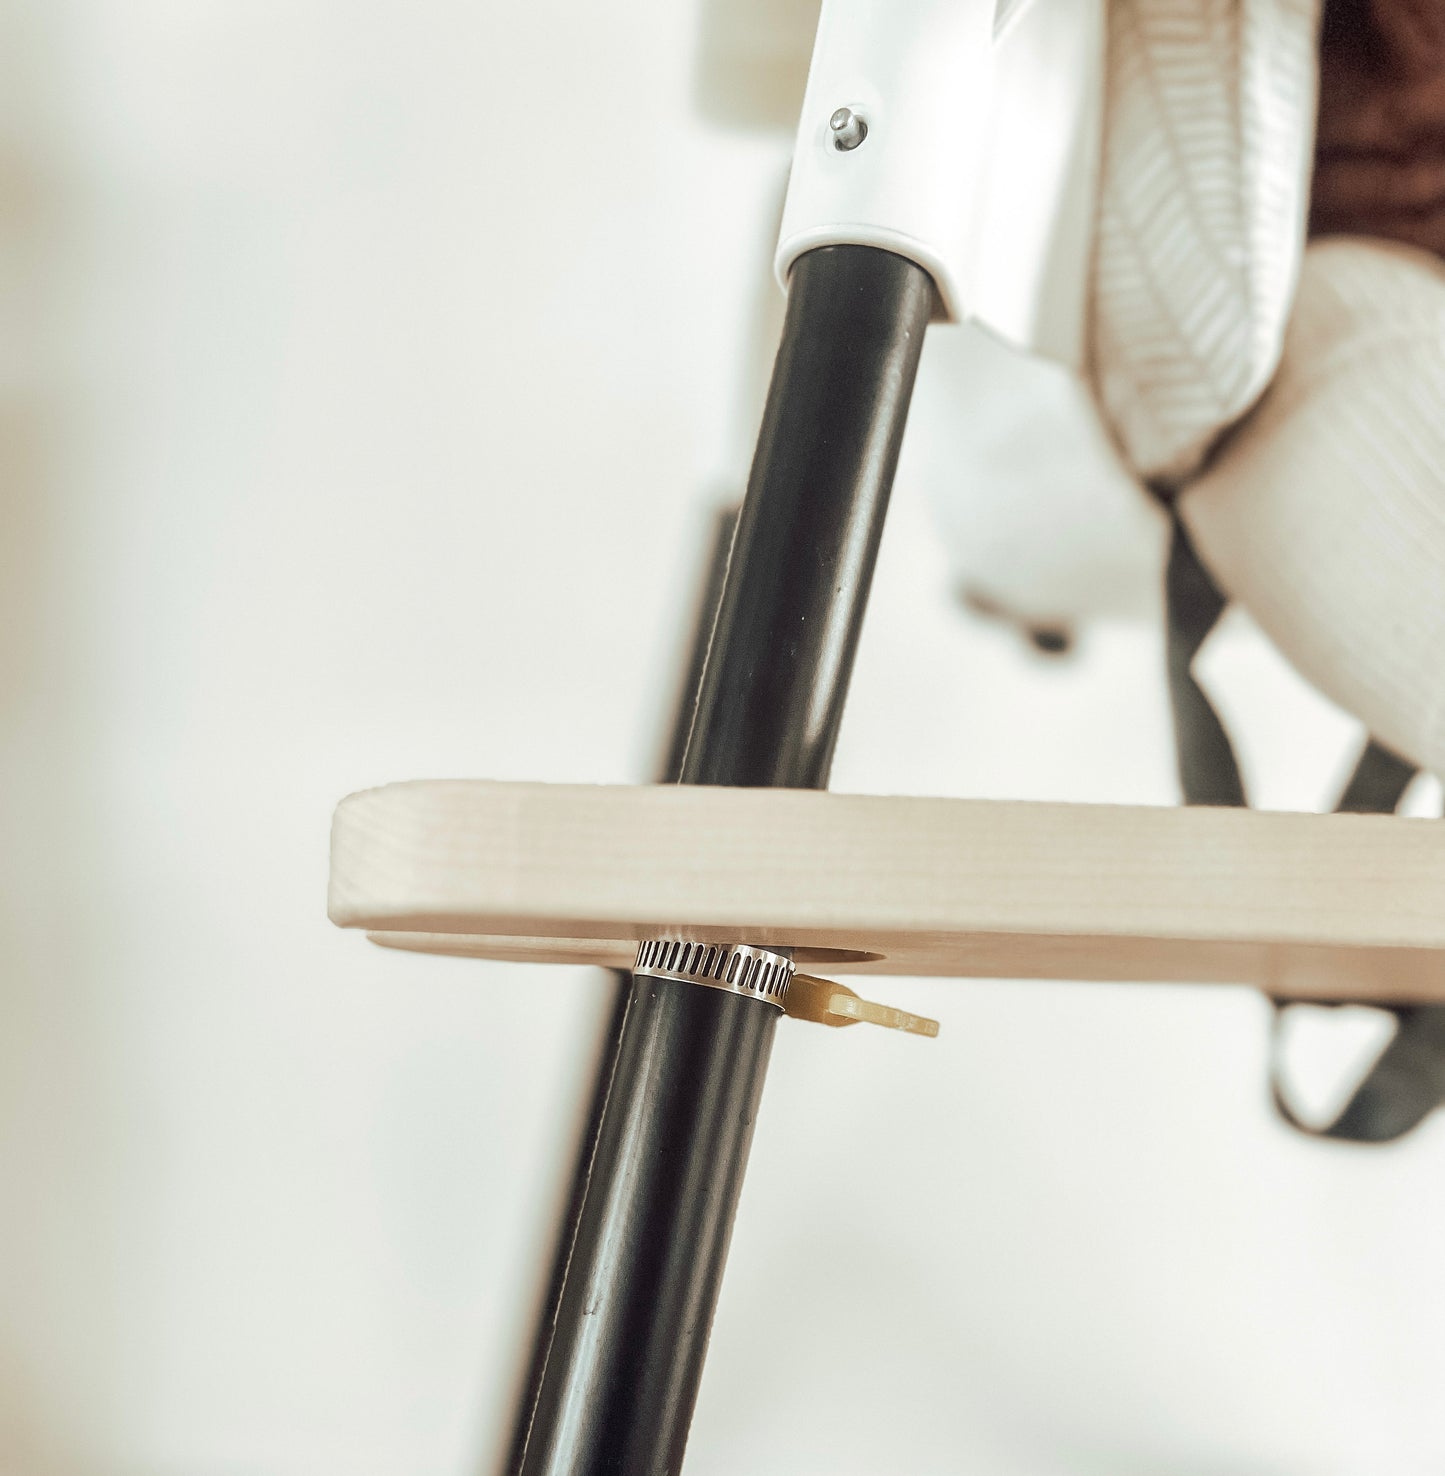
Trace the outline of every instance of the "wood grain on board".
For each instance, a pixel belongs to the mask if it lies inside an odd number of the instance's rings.
[[[338,806],[333,827],[329,916],[387,946],[478,957],[627,967],[639,938],[664,936],[794,947],[800,963],[840,973],[1251,984],[1288,998],[1445,1001],[1445,824],[1393,817],[866,796],[801,791],[417,781],[352,794]]]

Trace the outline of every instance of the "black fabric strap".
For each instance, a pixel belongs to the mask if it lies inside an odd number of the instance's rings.
[[[1166,577],[1166,631],[1168,681],[1180,782],[1185,804],[1244,806],[1247,801],[1237,759],[1229,738],[1192,670],[1193,661],[1228,603],[1198,558],[1186,529],[1176,515]],[[1445,1101],[1445,1005],[1391,1008],[1397,1032],[1336,1119],[1323,1128],[1304,1123],[1294,1112],[1281,1091],[1282,1019],[1287,1003],[1277,1000],[1271,1032],[1270,1092],[1276,1110],[1288,1124],[1309,1136],[1361,1143],[1383,1143],[1403,1137]],[[1392,813],[1418,770],[1373,739],[1367,743],[1335,809],[1359,813]]]
[[[1358,1143],[1378,1144],[1397,1140],[1415,1128],[1439,1106],[1445,1105],[1445,1006],[1402,1007],[1388,1011],[1397,1017],[1396,1033],[1334,1121],[1322,1127],[1301,1121],[1284,1097],[1280,1082],[1282,1059],[1281,1026],[1286,1006],[1276,1000],[1271,1034],[1270,1087],[1273,1106],[1286,1123],[1309,1136]]]
[[[1372,738],[1363,751],[1350,778],[1335,807],[1337,812],[1368,813],[1393,813],[1397,808],[1407,788],[1419,772],[1418,768],[1394,753]]]
[[[1227,733],[1193,673],[1193,661],[1222,614],[1227,603],[1198,558],[1184,525],[1176,516],[1166,574],[1166,655],[1179,780],[1186,805],[1246,806],[1247,800],[1237,759]]]

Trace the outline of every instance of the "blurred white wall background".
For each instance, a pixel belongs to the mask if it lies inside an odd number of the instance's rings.
[[[425,774],[631,781],[652,768],[713,498],[741,474],[759,291],[787,145],[702,121],[691,88],[696,12],[674,0],[611,6],[459,0],[14,0],[0,8],[0,970],[0,1470],[8,1476],[450,1476],[487,1469],[507,1413],[606,988],[593,976],[383,954],[324,922],[327,816],[347,790]],[[781,1030],[690,1451],[690,1473],[984,1473],[988,1476],[1402,1476],[1445,1469],[1442,1124],[1393,1151],[1355,1152],[1302,1143],[1270,1120],[1263,1094],[1266,1007],[1248,992],[897,983],[889,995],[944,1017],[939,1043]],[[934,396],[913,428],[834,780],[841,789],[1172,802],[1157,634],[1147,623],[1101,625],[1073,660],[1049,665],[1007,631],[962,616],[917,477],[949,429]],[[1357,736],[1237,624],[1210,662],[1266,804],[1320,806]]]

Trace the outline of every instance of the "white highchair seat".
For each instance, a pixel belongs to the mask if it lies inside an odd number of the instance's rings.
[[[962,581],[1031,624],[1142,606],[1158,581],[1164,538],[1143,483],[1177,496],[1202,556],[1226,589],[1312,682],[1399,752],[1432,770],[1445,770],[1445,272],[1433,258],[1380,241],[1327,239],[1305,246],[1318,74],[1316,0],[1113,0],[1108,12],[1104,120],[1090,299],[1090,360],[1072,389],[1063,371],[960,336],[931,350],[920,399],[918,472],[929,484]],[[973,425],[976,406],[1006,394],[1015,411]],[[1027,420],[1053,435],[1018,433]]]

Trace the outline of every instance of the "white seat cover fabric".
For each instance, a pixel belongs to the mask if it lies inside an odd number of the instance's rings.
[[[1093,277],[1093,380],[1100,405],[1133,468],[1144,478],[1176,483],[1195,469],[1218,432],[1248,410],[1268,383],[1277,362],[1303,247],[1317,90],[1317,0],[1112,0],[1108,22],[1104,138]]]
[[[1246,606],[1289,659],[1328,696],[1359,717],[1383,741],[1433,772],[1445,772],[1445,268],[1432,256],[1376,240],[1330,239],[1310,246],[1277,378],[1258,408],[1234,433],[1182,499],[1181,510],[1204,560],[1230,594]]]
[[[1178,484],[1196,470],[1215,439],[1257,401],[1277,366],[1303,249],[1317,81],[1317,0],[1111,0],[1107,13],[1100,175],[1092,242],[1080,239],[1080,257],[1089,259],[1089,345],[1086,383],[1073,388],[1063,370],[967,339],[933,343],[925,356],[910,436],[912,469],[929,488],[960,584],[1026,621],[1154,610],[1164,551],[1158,509],[1129,479]],[[1096,424],[1101,417],[1120,454],[1113,454]]]

